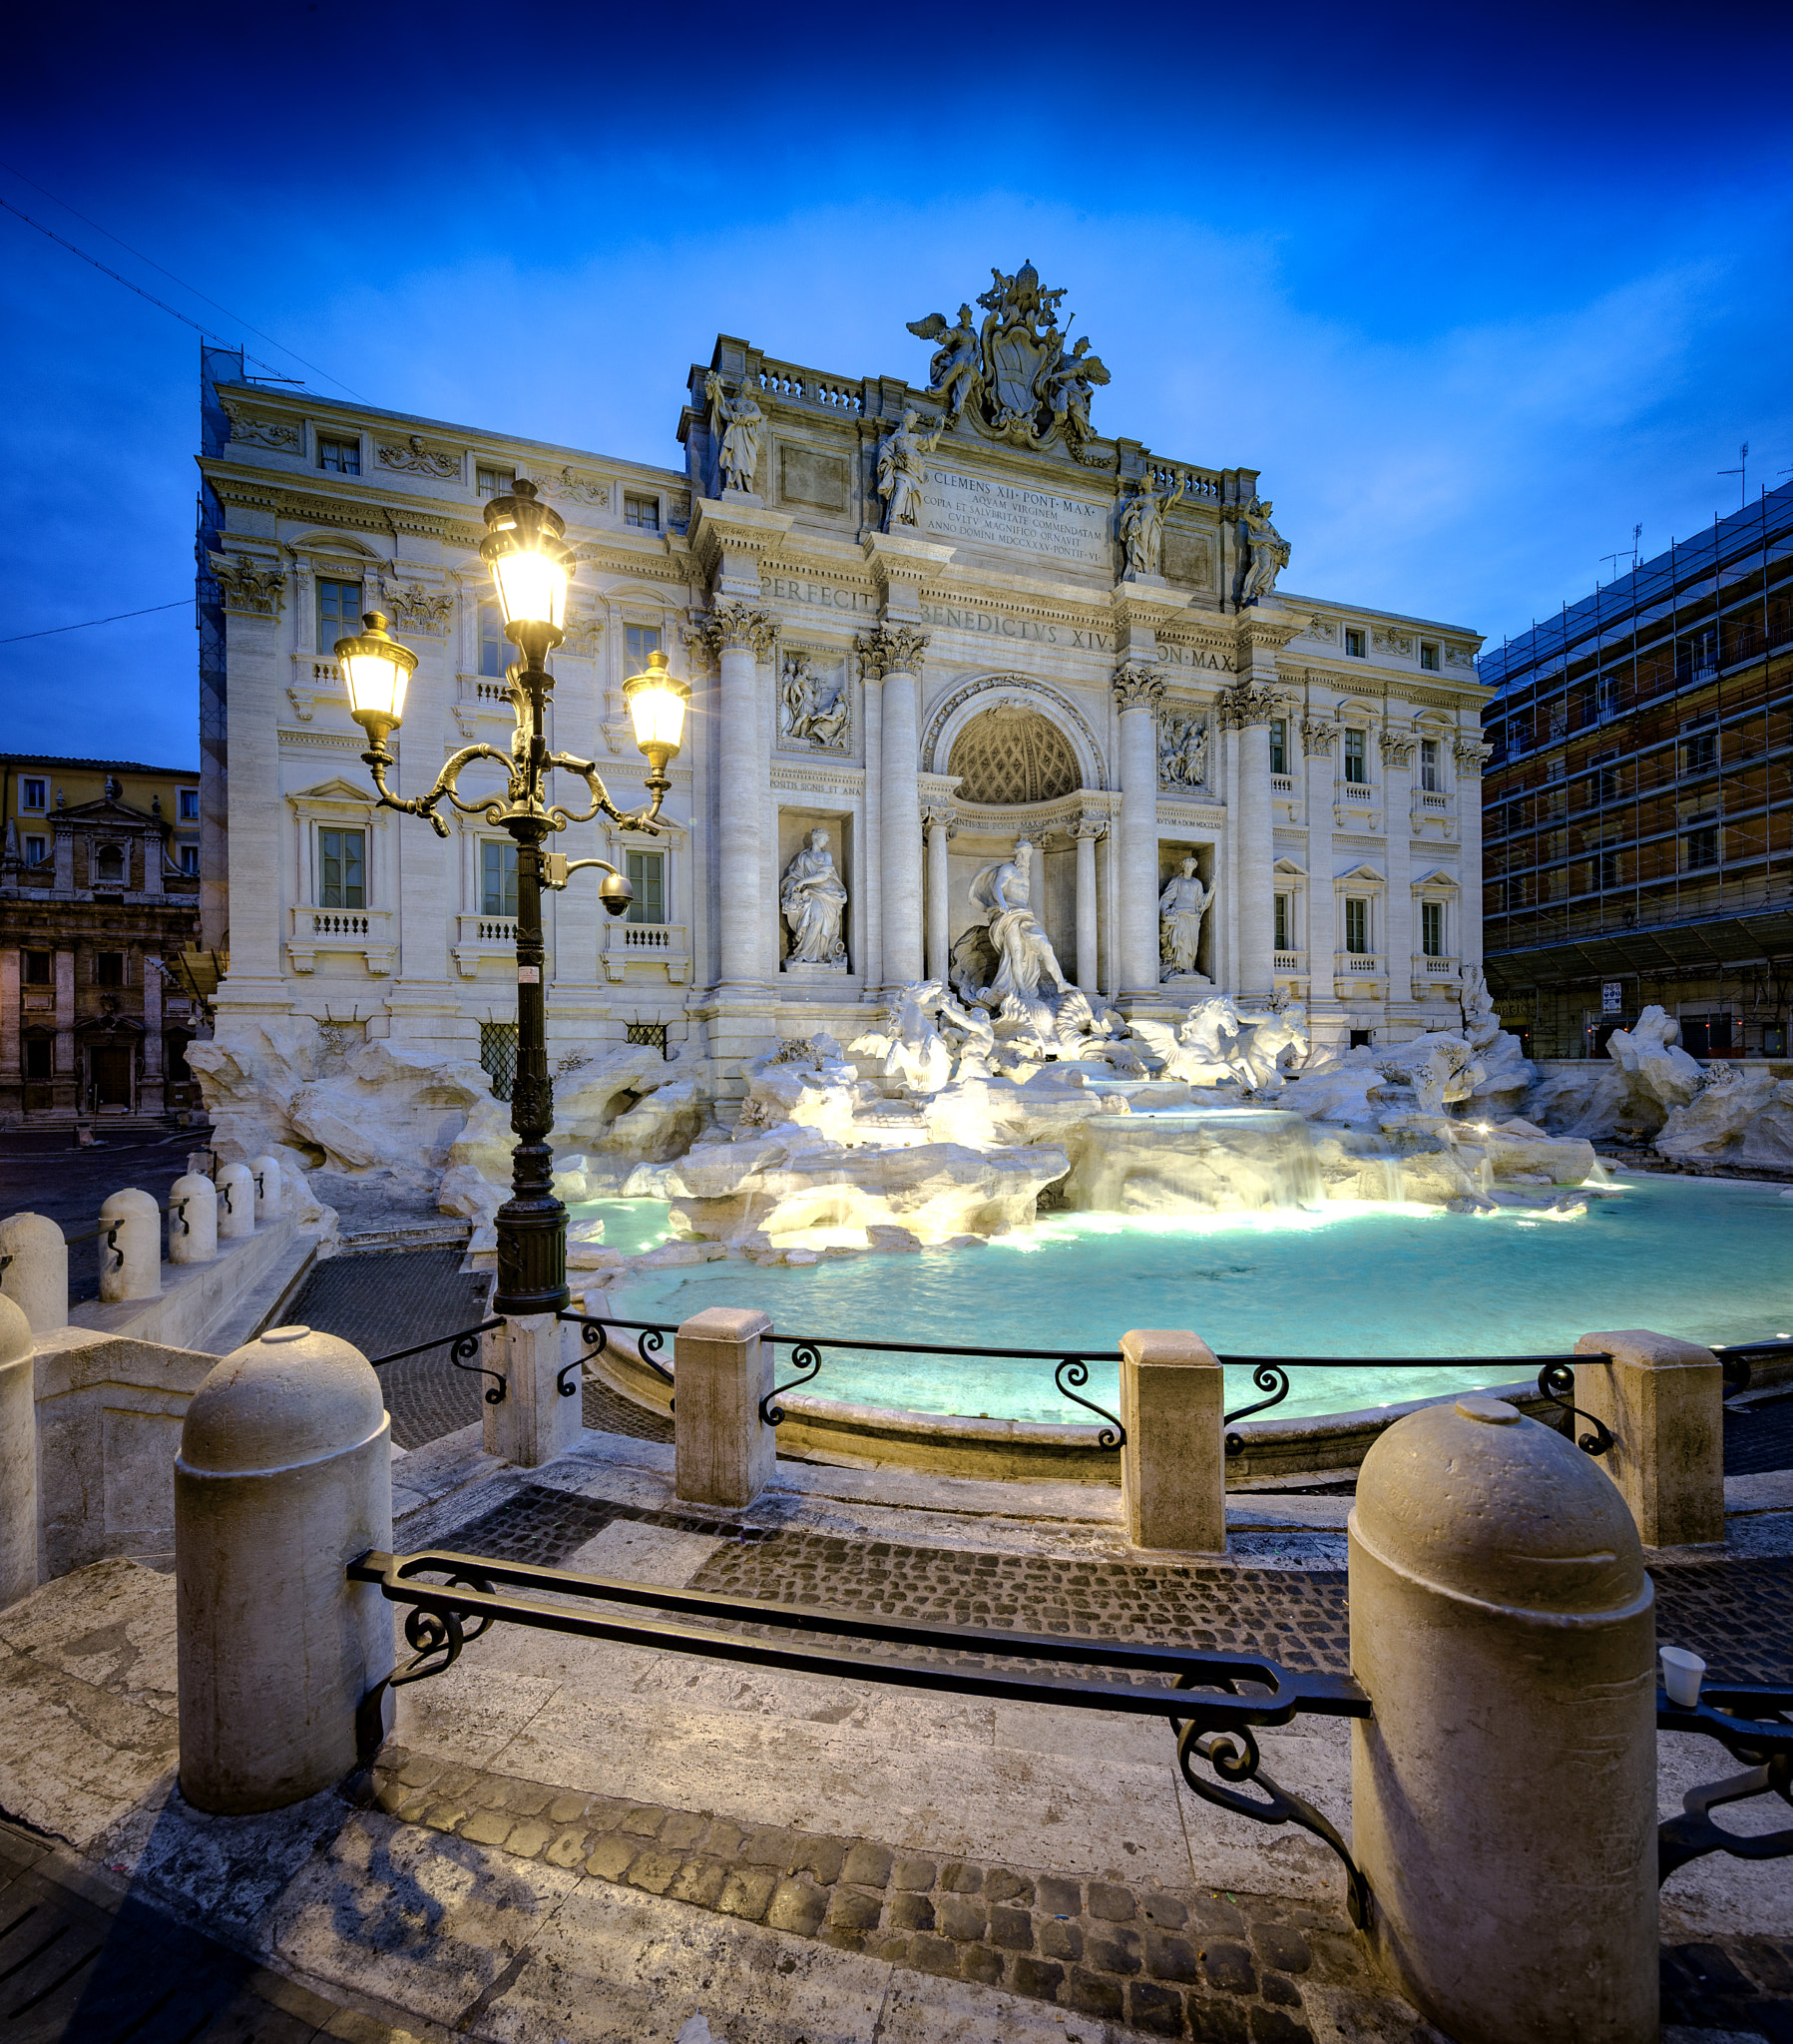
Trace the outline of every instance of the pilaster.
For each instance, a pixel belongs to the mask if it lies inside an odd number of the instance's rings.
[[[1157,707],[1164,693],[1164,680],[1154,664],[1129,658],[1117,667],[1111,680],[1118,711],[1120,775],[1122,798],[1119,840],[1119,991],[1122,1001],[1157,1001],[1160,974],[1157,923]]]

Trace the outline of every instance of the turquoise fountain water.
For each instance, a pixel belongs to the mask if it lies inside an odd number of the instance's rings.
[[[638,1276],[612,1291],[617,1316],[673,1323],[710,1304],[762,1307],[780,1333],[996,1346],[1113,1349],[1129,1326],[1189,1327],[1222,1353],[1391,1357],[1565,1352],[1587,1330],[1641,1326],[1707,1342],[1739,1342],[1793,1330],[1793,1204],[1772,1187],[1717,1181],[1637,1178],[1571,1220],[1517,1209],[1479,1217],[1414,1206],[1329,1203],[1314,1213],[1194,1216],[1165,1221],[1090,1215],[1056,1217],[977,1249],[863,1256],[801,1268],[761,1268],[735,1261]],[[944,1413],[1052,1420],[1088,1418],[1054,1391],[1050,1365],[975,1358],[878,1356],[831,1343],[813,1393],[842,1400]],[[1279,1414],[1312,1414],[1395,1402],[1512,1376],[1475,1368],[1297,1372]],[[664,1227],[665,1208],[609,1201],[578,1212],[628,1213],[643,1236]],[[1090,1394],[1111,1405],[1119,1387],[1114,1364],[1093,1366]],[[1247,1372],[1228,1372],[1232,1403],[1253,1400]],[[625,1246],[607,1219],[607,1241]]]

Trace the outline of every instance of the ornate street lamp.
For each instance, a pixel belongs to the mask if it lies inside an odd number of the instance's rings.
[[[625,828],[653,831],[670,781],[666,766],[678,752],[689,688],[669,673],[664,653],[651,654],[649,670],[623,685],[641,751],[649,762],[647,805],[627,814],[614,805],[593,762],[548,751],[544,724],[554,685],[545,657],[562,642],[575,555],[564,541],[564,519],[538,501],[535,483],[518,478],[511,492],[487,503],[481,554],[493,576],[507,635],[523,657],[506,672],[517,727],[509,751],[474,743],[451,756],[427,793],[404,799],[389,792],[385,777],[394,761],[386,740],[402,721],[405,692],[418,656],[389,637],[383,615],[368,613],[363,633],[335,642],[354,718],[368,734],[366,762],[382,805],[427,817],[440,837],[450,834],[437,805],[444,801],[506,829],[517,843],[518,1053],[512,1098],[513,1194],[497,1214],[498,1278],[492,1311],[505,1316],[564,1311],[569,1299],[565,1266],[566,1209],[553,1192],[549,1137],[554,1109],[546,1058],[541,887],[563,888],[572,871],[601,868],[600,898],[612,916],[625,912],[633,895],[627,878],[603,859],[570,859],[542,848],[553,833],[603,813]],[[457,791],[458,776],[468,762],[484,758],[500,763],[509,777],[506,791],[468,800]],[[592,806],[573,812],[546,800],[546,778],[555,767],[585,779]]]

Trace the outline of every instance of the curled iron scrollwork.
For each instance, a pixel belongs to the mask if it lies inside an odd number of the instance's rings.
[[[1743,1833],[1728,1830],[1713,1820],[1711,1809],[1761,1796],[1774,1796],[1793,1806],[1793,1687],[1712,1686],[1690,1707],[1675,1706],[1660,1689],[1657,1694],[1657,1731],[1691,1733],[1713,1739],[1745,1767],[1747,1772],[1696,1786],[1683,1793],[1681,1813],[1658,1825],[1658,1882],[1691,1860],[1713,1853],[1753,1861],[1793,1857],[1793,1828]]]
[[[1590,1431],[1575,1436],[1577,1446],[1591,1457],[1599,1457],[1608,1453],[1614,1445],[1614,1436],[1599,1418],[1573,1406],[1574,1376],[1573,1366],[1565,1360],[1548,1363],[1539,1371],[1538,1386],[1540,1393],[1564,1412],[1585,1421]]]
[[[1178,1769],[1191,1791],[1210,1804],[1269,1825],[1294,1822],[1326,1844],[1341,1860],[1347,1876],[1347,1908],[1350,1919],[1359,1930],[1368,1926],[1371,1889],[1339,1831],[1319,1809],[1297,1793],[1281,1787],[1262,1771],[1260,1750],[1250,1728],[1236,1723],[1219,1730],[1206,1727],[1199,1716],[1169,1721],[1177,1740]],[[1261,1799],[1226,1785],[1248,1783],[1261,1792]],[[1219,1779],[1211,1782],[1196,1771],[1196,1762],[1205,1763]],[[1224,1688],[1237,1695],[1236,1685],[1228,1682]],[[1186,1677],[1177,1686],[1188,1686]]]
[[[1278,1404],[1287,1397],[1291,1385],[1285,1366],[1271,1362],[1260,1362],[1252,1369],[1252,1381],[1256,1388],[1269,1394],[1255,1402],[1223,1414],[1223,1425],[1230,1429],[1234,1423]],[[1227,1457],[1235,1457],[1243,1453],[1246,1444],[1243,1437],[1229,1430],[1224,1436],[1224,1451]]]
[[[1082,1396],[1073,1386],[1083,1386],[1089,1382],[1089,1365],[1081,1356],[1069,1355],[1062,1358],[1055,1367],[1055,1383],[1061,1395],[1098,1415],[1106,1423],[1098,1432],[1098,1446],[1104,1449],[1118,1449],[1124,1445],[1126,1434],[1123,1423],[1118,1415]]]
[[[819,1372],[822,1360],[820,1348],[812,1341],[798,1341],[792,1344],[791,1362],[801,1373],[781,1385],[777,1385],[760,1401],[759,1410],[762,1423],[774,1428],[785,1420],[786,1414],[777,1401],[783,1394],[811,1381]]]
[[[665,1345],[665,1329],[644,1323],[632,1328],[636,1335],[636,1346],[639,1359],[670,1386],[675,1382],[673,1373],[658,1359]],[[593,1360],[609,1347],[609,1321],[563,1310],[558,1317],[577,1321]],[[566,1383],[564,1369],[559,1383],[563,1395],[573,1395],[573,1387]],[[675,1410],[675,1400],[669,1400],[669,1410]]]
[[[505,1401],[508,1389],[508,1380],[505,1374],[487,1368],[471,1359],[479,1354],[483,1329],[475,1329],[462,1334],[455,1339],[450,1347],[450,1360],[455,1367],[493,1378],[493,1383],[483,1392],[485,1402],[494,1406]]]
[[[457,1660],[465,1645],[480,1638],[495,1623],[496,1613],[476,1614],[469,1623],[453,1607],[439,1611],[419,1605],[408,1609],[403,1624],[404,1636],[413,1656],[367,1692],[356,1708],[357,1753],[363,1762],[373,1758],[385,1736],[381,1701],[386,1691],[442,1674]],[[467,1588],[489,1596],[493,1594],[492,1582],[470,1571],[451,1571],[443,1588]]]

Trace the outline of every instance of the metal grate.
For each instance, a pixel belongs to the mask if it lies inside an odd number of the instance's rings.
[[[516,1022],[488,1022],[480,1024],[480,1064],[491,1075],[493,1096],[506,1102],[511,1099],[516,1075],[518,1047],[518,1028]]]
[[[668,1044],[668,1024],[664,1022],[644,1022],[638,1021],[627,1024],[627,1042],[631,1044],[650,1046],[660,1049],[664,1059],[669,1055]]]

